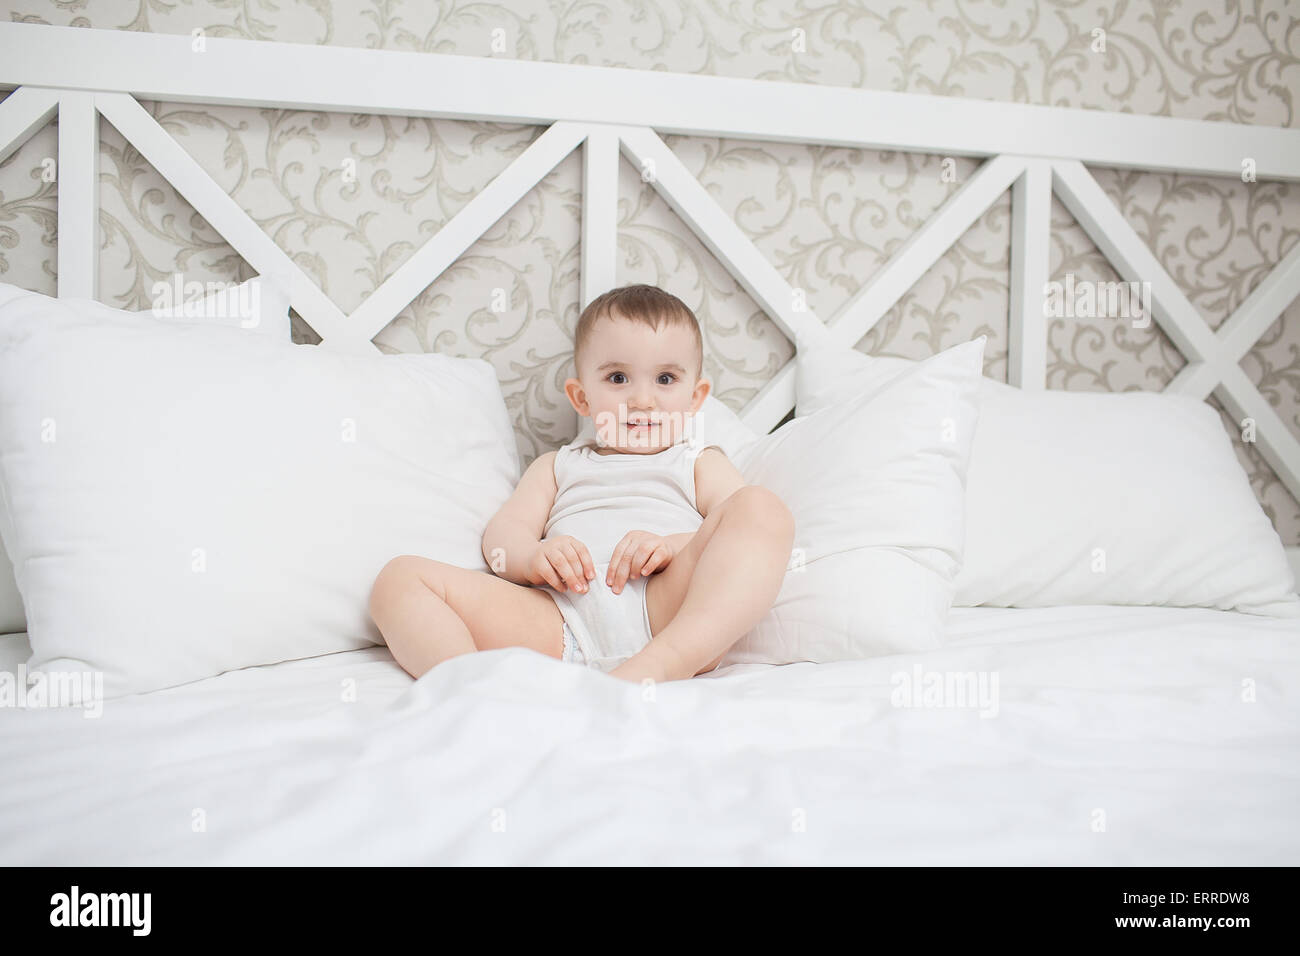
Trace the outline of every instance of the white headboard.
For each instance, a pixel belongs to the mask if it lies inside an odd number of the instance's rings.
[[[1300,243],[1215,332],[1206,322],[1089,173],[1084,164],[1300,182],[1300,130],[791,83],[510,60],[0,22],[0,88],[18,88],[0,106],[0,161],[58,112],[58,292],[65,296],[96,297],[98,244],[97,176],[99,116],[106,118],[255,270],[285,277],[292,289],[292,306],[329,347],[366,351],[373,337],[567,155],[582,146],[581,304],[615,284],[617,176],[621,151],[797,347],[826,336],[849,347],[857,343],[1009,186],[1013,192],[1008,380],[1024,389],[1045,388],[1047,327],[1042,306],[1048,275],[1050,205],[1055,192],[1125,282],[1149,282],[1152,316],[1188,360],[1167,388],[1203,399],[1213,392],[1237,420],[1253,419],[1260,453],[1292,495],[1300,499],[1300,444],[1238,363],[1300,292]],[[136,99],[544,124],[548,130],[350,314],[345,315],[140,105]],[[873,148],[984,158],[976,172],[834,316],[817,316],[665,144],[661,132]],[[792,409],[795,395],[792,362],[778,372],[741,412],[750,426],[766,432]]]

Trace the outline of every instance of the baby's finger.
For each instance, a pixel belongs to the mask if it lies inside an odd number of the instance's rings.
[[[658,545],[652,540],[645,541],[635,550],[631,564],[631,576],[634,577],[644,574],[644,566],[653,554]]]
[[[561,586],[558,590],[566,590],[573,579],[573,571],[569,568],[567,559],[561,551],[558,549],[548,554],[548,558],[552,567],[560,578]]]
[[[614,549],[607,567],[606,578],[606,584],[612,588],[618,568],[618,563],[628,543],[626,536]]]
[[[633,555],[633,548],[629,547],[624,549],[616,564],[612,566],[613,576],[613,581],[611,588],[615,593],[619,593],[629,577]]]
[[[575,591],[582,592],[587,588],[586,580],[581,561],[578,555],[576,547],[571,542],[565,542],[562,548],[566,560],[569,573],[566,577]]]
[[[563,590],[562,583],[551,566],[549,560],[544,553],[536,561],[534,567],[537,574],[547,584],[558,591]]]
[[[590,580],[594,579],[595,575],[594,565],[588,550],[584,544],[578,541],[576,545],[585,575],[585,579]]]
[[[642,575],[649,575],[664,565],[668,556],[668,551],[666,546],[661,544],[657,546],[643,565],[642,570]]]

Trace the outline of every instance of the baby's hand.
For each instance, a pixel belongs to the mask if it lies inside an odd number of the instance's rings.
[[[672,548],[664,537],[644,531],[629,531],[615,548],[608,569],[606,582],[614,593],[619,593],[627,580],[640,574],[647,576],[667,565],[673,556]]]
[[[585,545],[570,535],[560,535],[556,539],[541,540],[529,563],[527,579],[533,584],[547,583],[557,591],[565,591],[567,586],[571,586],[575,592],[584,593],[588,590],[587,581],[595,577],[593,562]]]

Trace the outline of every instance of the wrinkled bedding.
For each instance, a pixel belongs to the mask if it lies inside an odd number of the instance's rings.
[[[1207,609],[1075,607],[1031,609],[955,608],[942,651],[832,664],[734,665],[697,679],[644,688],[519,648],[461,656],[412,681],[380,647],[237,671],[184,686],[105,702],[98,718],[77,709],[0,707],[0,864],[986,864],[1297,865],[1300,850],[1300,623]],[[25,637],[0,637],[0,670],[14,671],[28,653]]]

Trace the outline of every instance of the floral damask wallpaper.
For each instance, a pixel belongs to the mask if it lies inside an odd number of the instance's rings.
[[[1072,0],[785,1],[755,5],[666,0],[517,0],[500,4],[454,0],[0,0],[0,16],[16,21],[291,42],[505,57],[882,89],[1290,127],[1300,126],[1300,7],[1292,2]],[[353,309],[542,132],[533,126],[145,102],[145,106],[346,312]],[[574,152],[374,339],[385,352],[431,350],[485,358],[496,367],[510,407],[524,464],[573,436],[578,423],[562,394],[577,315],[581,156]],[[957,183],[943,181],[940,156],[675,136],[664,139],[784,276],[822,317],[833,315],[976,167],[975,160],[956,157]],[[1300,185],[1092,168],[1093,173],[1213,328],[1220,324],[1300,238]],[[707,372],[720,398],[738,410],[793,353],[786,338],[624,159],[619,204],[619,283],[651,281],[683,297],[705,326]],[[101,140],[101,299],[119,307],[145,308],[152,283],[181,271],[187,280],[242,279],[254,272],[106,121]],[[868,352],[921,358],[985,332],[990,336],[985,372],[1005,380],[1010,193],[1006,194],[856,347]],[[1050,322],[1048,387],[1077,390],[1161,389],[1185,362],[1157,325],[1141,331],[1118,319],[1061,318]],[[53,122],[0,165],[0,280],[54,294],[57,185],[41,177],[43,159],[57,155]],[[1297,436],[1300,432],[1300,303],[1293,303],[1241,364]],[[1300,507],[1212,396],[1259,499],[1287,544],[1300,544]],[[1053,201],[1053,276],[1114,282],[1116,274],[1059,201]],[[493,289],[505,289],[511,307],[503,314],[490,308]],[[295,340],[317,340],[295,316]],[[1105,31],[1106,52],[1094,52],[1096,31]]]

